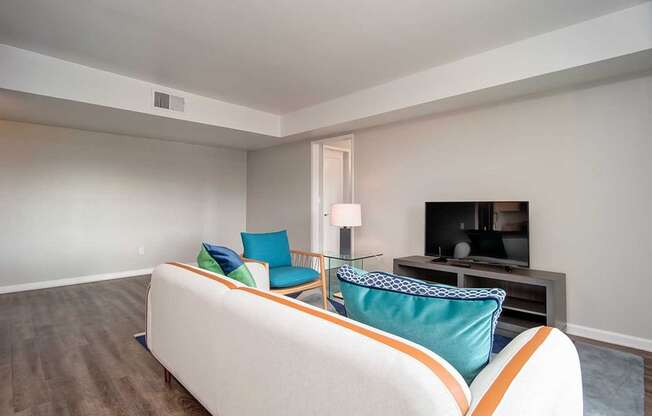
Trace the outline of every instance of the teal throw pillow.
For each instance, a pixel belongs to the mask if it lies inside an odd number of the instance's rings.
[[[365,273],[346,265],[339,268],[337,273],[347,313],[350,318],[371,326],[399,336],[421,345],[439,355],[451,364],[470,383],[489,361],[491,357],[495,329],[505,295],[505,291],[501,289],[469,288],[458,288],[424,282],[419,280],[381,272]]]

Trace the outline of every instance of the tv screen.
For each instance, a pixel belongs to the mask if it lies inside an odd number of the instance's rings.
[[[529,205],[527,201],[496,201],[492,202],[426,202],[425,235],[425,256],[440,256],[461,260],[529,267]]]

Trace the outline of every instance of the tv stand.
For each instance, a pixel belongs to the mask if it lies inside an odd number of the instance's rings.
[[[562,330],[566,330],[566,303],[565,274],[504,265],[491,265],[468,262],[456,264],[454,260],[447,262],[432,262],[433,257],[421,256],[411,256],[394,259],[394,273],[427,281],[459,287],[490,288],[502,288],[508,294],[503,304],[503,311],[498,323],[497,332],[507,336],[513,336],[529,328],[541,325],[553,326]]]

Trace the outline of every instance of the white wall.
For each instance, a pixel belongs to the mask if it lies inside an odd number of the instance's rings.
[[[652,288],[652,275],[648,264],[652,256],[652,117],[652,77],[643,77],[437,117],[433,117],[356,132],[354,141],[356,200],[363,206],[363,226],[356,231],[356,248],[380,248],[385,253],[379,267],[390,271],[392,258],[424,252],[424,202],[442,200],[531,200],[531,267],[567,273],[569,329],[581,334],[584,327],[639,337],[635,339],[592,331],[584,334],[652,350],[652,310],[649,299]],[[273,182],[266,176],[278,169],[292,169],[284,174],[293,178],[310,176],[309,154],[302,143],[249,153],[248,222],[263,230],[266,226],[282,227],[282,217],[267,223],[264,210],[253,209],[252,204],[288,209],[292,217],[304,217],[308,211],[309,186],[295,187],[282,181]],[[309,223],[302,221],[293,226],[293,237],[308,240],[310,233]],[[251,160],[266,160],[263,166],[255,167]],[[252,193],[264,184],[265,194]],[[283,198],[276,197],[278,189],[283,193]]]
[[[384,253],[384,267],[390,270],[393,257],[424,253],[424,202],[454,200],[529,200],[531,212],[531,267],[567,273],[568,321],[573,324],[652,339],[652,310],[649,298],[652,291],[652,275],[649,264],[652,254],[652,102],[652,77],[645,77],[561,94],[358,132],[355,138],[356,199],[363,206],[363,225],[357,233],[357,247],[380,247]]]
[[[311,184],[310,171],[310,145],[307,141],[291,144],[287,144],[248,153],[247,166],[247,230],[254,232],[266,232],[287,229],[289,236],[291,247],[300,250],[309,250],[311,246],[310,241],[310,189]]]
[[[246,193],[246,152],[30,124],[0,121],[0,261],[0,287],[66,278],[149,268],[165,261],[194,261],[200,243],[205,240],[221,243],[237,248],[241,247],[239,233],[245,227]],[[139,246],[145,246],[145,255],[138,255]]]

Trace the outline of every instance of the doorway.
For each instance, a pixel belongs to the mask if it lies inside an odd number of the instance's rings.
[[[353,135],[346,135],[313,142],[311,146],[312,157],[311,164],[311,200],[311,250],[319,252],[339,252],[339,228],[330,224],[330,209],[333,204],[340,203],[353,203]]]

